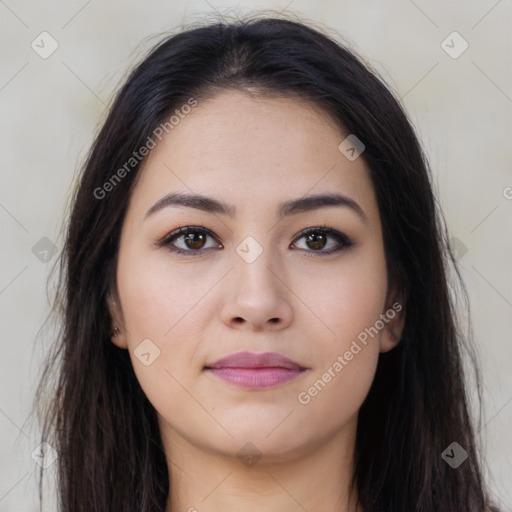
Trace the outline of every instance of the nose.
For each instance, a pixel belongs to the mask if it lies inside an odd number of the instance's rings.
[[[234,262],[235,267],[223,283],[224,288],[223,293],[224,300],[221,311],[221,318],[224,323],[232,328],[256,331],[266,331],[283,329],[289,326],[293,317],[293,310],[290,301],[293,294],[286,283],[285,272],[281,271],[274,265],[275,269],[271,267],[271,262],[267,254],[271,251],[264,251],[256,260],[249,263],[235,255]]]

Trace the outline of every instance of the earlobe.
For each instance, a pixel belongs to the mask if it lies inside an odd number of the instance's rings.
[[[120,313],[118,302],[115,301],[109,293],[107,301],[110,314],[111,318],[111,322],[110,335],[112,343],[121,348],[126,349],[127,347],[126,332],[123,325],[121,311]]]
[[[397,346],[401,338],[392,328],[388,327],[384,331],[381,340],[380,352],[387,352],[391,350]]]
[[[127,349],[127,346],[126,337],[125,333],[120,331],[119,327],[114,327],[114,329],[111,335],[111,339],[112,343],[118,347],[123,349]]]
[[[402,301],[395,301],[391,307],[387,309],[385,314],[389,319],[388,323],[385,326],[381,337],[380,352],[388,352],[397,346],[401,339],[405,324],[405,318],[406,316]]]

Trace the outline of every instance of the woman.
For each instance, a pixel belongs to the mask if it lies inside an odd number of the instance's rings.
[[[405,113],[380,79],[352,51],[300,21],[264,17],[192,28],[161,41],[134,70],[118,93],[86,162],[74,200],[61,262],[60,291],[55,307],[62,307],[63,327],[37,394],[40,400],[54,370],[59,375],[51,403],[42,409],[44,439],[58,451],[58,497],[64,511],[166,511],[292,510],[362,512],[480,512],[492,510],[484,484],[465,389],[461,357],[462,342],[447,282],[448,265],[455,265],[431,187],[427,162]]]

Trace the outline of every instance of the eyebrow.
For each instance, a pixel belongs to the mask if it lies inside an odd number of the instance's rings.
[[[279,206],[278,213],[280,220],[284,217],[327,207],[346,207],[352,209],[361,219],[365,223],[369,222],[361,206],[352,199],[344,195],[335,193],[337,194],[322,194],[306,196],[298,199],[290,200],[284,202]],[[232,218],[236,216],[236,207],[219,201],[213,198],[197,194],[186,194],[173,192],[168,194],[159,200],[146,212],[145,219],[153,215],[157,212],[165,208],[175,206],[182,206],[197,209],[209,213],[225,215]]]

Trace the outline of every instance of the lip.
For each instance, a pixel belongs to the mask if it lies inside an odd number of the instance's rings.
[[[214,376],[243,388],[254,389],[262,389],[279,385],[296,378],[308,370],[290,359],[277,353],[269,352],[258,354],[244,351],[229,355],[219,360],[212,364],[206,365],[204,369]]]
[[[306,369],[294,361],[280,354],[274,352],[256,353],[245,351],[235,353],[231,354],[211,364],[205,365],[205,369],[233,368],[249,368],[253,369],[264,368],[282,368],[292,370],[303,370]]]

